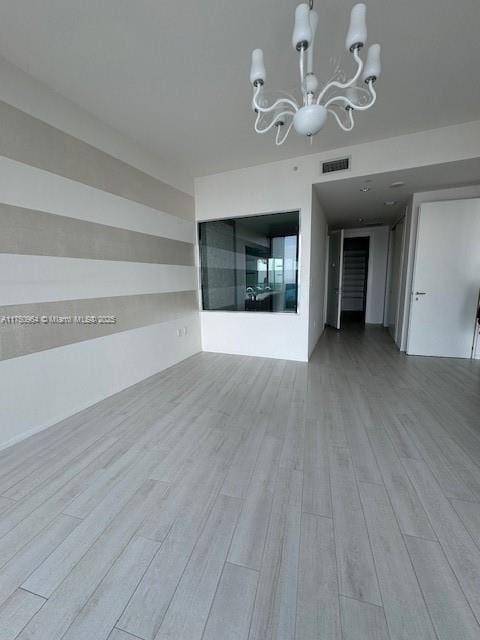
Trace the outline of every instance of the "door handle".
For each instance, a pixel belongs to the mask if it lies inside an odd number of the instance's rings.
[[[416,297],[417,296],[421,296],[426,295],[426,292],[417,292],[419,291],[415,292]]]

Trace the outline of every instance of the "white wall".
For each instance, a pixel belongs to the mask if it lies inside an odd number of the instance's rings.
[[[306,351],[301,319],[295,314],[284,314],[252,312],[202,312],[201,316],[202,336],[202,347],[205,351],[302,361],[306,361]]]
[[[227,212],[232,210],[232,216],[250,214],[253,207],[263,212],[291,210],[287,204],[278,209],[278,201],[298,202],[299,198],[303,201],[309,197],[311,185],[359,176],[475,158],[479,157],[480,135],[480,121],[406,135],[289,159],[208,176],[195,178],[195,192],[198,220],[227,217]],[[351,157],[351,169],[343,173],[321,174],[321,162],[345,156]]]
[[[309,305],[309,357],[313,351],[324,330],[326,311],[326,288],[328,228],[325,215],[319,201],[315,189],[312,189],[311,240],[310,288]]]
[[[480,121],[333,150],[195,179],[196,218],[202,220],[295,210],[301,211],[300,283],[299,312],[296,316],[289,315],[259,314],[248,318],[242,313],[219,314],[215,312],[201,312],[203,344],[204,350],[235,352],[250,355],[260,354],[280,358],[307,359],[309,350],[309,295],[311,245],[312,185],[334,180],[478,157],[480,145]],[[343,156],[351,157],[351,169],[343,174],[321,174],[321,161]],[[271,331],[279,331],[279,336],[288,336],[288,341],[271,339]],[[381,321],[378,312],[374,317]]]
[[[405,220],[405,253],[402,266],[398,320],[400,332],[397,344],[402,351],[406,351],[407,343],[413,273],[418,223],[419,210],[422,203],[473,198],[480,197],[480,185],[465,187],[423,192],[414,194],[408,205]]]
[[[196,216],[198,221],[299,210],[300,214],[299,283],[298,313],[223,312],[207,311],[200,313],[202,330],[202,348],[206,351],[232,353],[304,361],[308,361],[309,287],[311,232],[311,184],[306,188],[304,180],[297,178],[296,172],[288,165],[271,174],[270,180],[265,184],[263,170],[271,165],[260,167],[222,175],[225,179],[225,185],[220,176],[198,180],[197,184],[210,183],[212,190],[199,186],[196,195]],[[225,188],[228,193],[217,198],[218,192],[215,178],[220,178],[221,194]]]
[[[391,231],[389,255],[389,271],[387,279],[387,295],[385,324],[389,329],[390,334],[397,344],[399,332],[398,321],[400,297],[400,290],[404,251],[405,227],[405,219],[401,219]]]
[[[122,296],[131,296],[131,306],[135,307],[136,296],[197,290],[196,268],[190,264],[163,264],[159,254],[139,262],[116,256],[109,259],[101,255],[91,259],[60,252],[55,256],[37,246],[13,251],[8,245],[10,235],[1,233],[15,216],[21,217],[28,210],[40,216],[51,216],[54,231],[60,229],[65,220],[75,220],[87,234],[89,226],[105,225],[124,234],[145,234],[142,241],[154,237],[167,242],[183,242],[193,247],[195,240],[195,225],[192,213],[189,219],[170,213],[151,207],[29,163],[0,155],[0,207],[17,207],[6,216],[0,215],[0,297],[1,315],[8,313],[9,305],[56,304],[87,299],[120,300]],[[34,352],[28,350],[0,360],[0,449],[18,441],[199,351],[201,347],[199,318],[195,299],[190,309],[174,320],[145,322],[149,326],[132,327],[113,334],[94,337],[52,348],[41,345],[41,326],[35,337],[39,339]],[[36,145],[36,126],[43,128],[43,121],[77,138],[69,141],[67,163],[74,161],[80,140],[93,145],[120,160],[157,178],[168,173],[161,162],[129,142],[119,134],[9,65],[0,61],[0,100],[37,118],[36,124],[32,123],[31,146]],[[8,125],[3,119],[0,123],[0,140]],[[193,214],[193,197],[180,194],[181,199],[187,198]],[[5,332],[0,335],[0,357],[2,357],[2,340],[7,341]],[[38,241],[50,246],[46,232]],[[176,331],[187,326],[187,335],[178,336]],[[52,157],[54,152],[47,148],[42,157]],[[175,182],[182,185],[189,182],[180,176]],[[78,240],[81,256],[82,238],[79,234]]]
[[[365,322],[369,324],[383,324],[384,320],[386,287],[387,267],[389,243],[389,236],[390,230],[388,226],[383,226],[379,227],[367,227],[345,230],[344,235],[345,238],[361,237],[370,237],[366,308]]]
[[[157,324],[7,360],[0,363],[0,449],[13,444],[64,419],[73,414],[180,361],[199,351],[200,335],[198,319],[196,314],[181,320],[189,329],[188,334],[180,340],[176,339],[177,321]]]
[[[288,206],[288,210],[300,209],[299,270],[298,313],[239,312],[205,311],[200,312],[202,335],[202,349],[206,351],[238,354],[303,361],[308,361],[308,286],[304,283],[308,282],[308,264],[310,256],[310,202],[299,202],[303,207]],[[275,202],[272,198],[272,208],[267,211],[255,211],[251,214],[278,212],[282,209],[274,209]]]
[[[194,190],[193,178],[183,173],[178,167],[174,167],[115,129],[97,119],[88,112],[47,87],[39,81],[0,56],[0,100],[102,150],[107,153],[191,195]]]

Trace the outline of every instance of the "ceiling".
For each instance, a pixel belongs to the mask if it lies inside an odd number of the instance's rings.
[[[263,236],[267,238],[279,236],[280,237],[291,235],[297,235],[299,228],[299,211],[290,212],[257,216],[242,217],[237,219],[237,225],[249,231],[254,233],[258,236]]]
[[[375,224],[394,224],[404,212],[407,203],[412,193],[478,184],[480,173],[480,158],[434,165],[423,167],[334,181],[315,185],[314,188],[324,209],[330,228],[353,228]],[[405,186],[390,186],[401,181]],[[396,203],[386,205],[387,201]]]
[[[251,88],[248,80],[251,49],[261,46],[265,52],[269,88],[293,90],[297,83],[297,57],[290,43],[296,0],[174,0],[0,0],[0,55],[85,109],[194,177],[450,124],[479,119],[480,85],[478,78],[480,43],[478,36],[480,9],[479,0],[368,0],[370,40],[383,44],[384,77],[378,82],[379,101],[373,110],[359,115],[357,126],[351,134],[342,133],[331,120],[311,145],[304,139],[293,134],[283,147],[276,148],[271,137],[254,135],[251,110]],[[326,81],[333,69],[332,57],[343,55],[343,66],[348,72],[352,67],[343,45],[352,0],[314,0],[321,17],[316,56],[319,79]]]

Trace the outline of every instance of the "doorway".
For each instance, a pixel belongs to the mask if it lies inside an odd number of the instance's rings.
[[[354,237],[344,239],[343,254],[343,271],[341,305],[341,322],[354,323],[365,323],[367,293],[369,254],[369,249],[370,237]]]
[[[330,232],[329,241],[329,259],[328,282],[327,315],[327,324],[337,329],[341,328],[342,324],[366,324],[367,294],[370,253],[370,235],[345,237],[344,230]]]

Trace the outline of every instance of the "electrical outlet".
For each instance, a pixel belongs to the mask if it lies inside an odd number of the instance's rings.
[[[183,334],[185,337],[188,333],[188,327],[186,326],[184,327],[183,328]]]
[[[182,329],[180,328],[178,328],[176,332],[177,333],[177,337],[181,337],[182,335]]]

